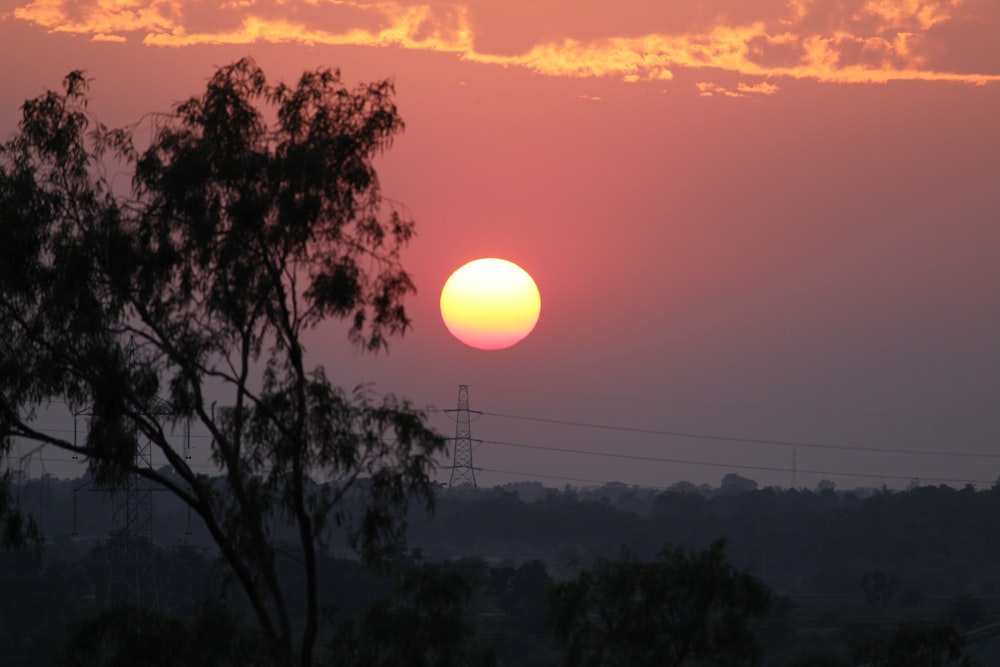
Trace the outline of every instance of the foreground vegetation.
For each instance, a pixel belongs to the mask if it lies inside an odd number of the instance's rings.
[[[548,489],[531,484],[439,494],[433,520],[414,515],[406,542],[397,543],[388,569],[374,570],[350,555],[347,533],[331,533],[318,565],[323,623],[320,664],[499,664],[503,665],[612,664],[614,652],[623,652],[629,665],[642,664],[642,650],[658,665],[676,650],[679,637],[715,647],[724,664],[788,665],[913,664],[890,656],[930,650],[938,664],[961,664],[963,633],[1000,619],[990,535],[979,529],[1000,520],[1000,488],[981,491],[943,487],[838,492],[828,484],[821,491],[733,488],[733,479],[718,487],[657,492],[617,485],[588,489]],[[111,497],[79,489],[82,480],[27,479],[18,487],[20,507],[39,519],[48,537],[44,550],[2,554],[0,662],[4,664],[77,664],[108,627],[150,647],[166,637],[177,652],[168,664],[188,664],[185,650],[213,657],[207,664],[247,664],[242,656],[259,656],[252,613],[204,531],[195,524],[189,534],[181,505],[159,502],[154,525],[159,546],[149,549],[156,606],[139,615],[121,606],[119,545],[109,537]],[[681,600],[700,591],[717,606],[685,619],[642,603],[643,598]],[[295,579],[297,557],[292,542],[280,543],[284,531],[275,529],[280,577]],[[711,634],[723,631],[697,624],[722,609],[741,621],[722,638]],[[402,653],[420,646],[426,662],[400,662]],[[102,646],[129,651],[122,638],[104,638]],[[78,503],[77,535],[73,536],[73,495]],[[219,631],[235,640],[221,643],[208,638]],[[702,641],[692,627],[708,628]]]

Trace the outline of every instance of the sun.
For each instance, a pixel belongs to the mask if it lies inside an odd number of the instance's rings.
[[[444,285],[441,293],[440,306],[442,317],[447,328],[458,340],[472,347],[487,350],[496,350],[510,347],[525,338],[534,328],[539,318],[541,302],[539,290],[531,276],[522,268],[510,261],[496,258],[484,258],[469,262],[453,272]]]

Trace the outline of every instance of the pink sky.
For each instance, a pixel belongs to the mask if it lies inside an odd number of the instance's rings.
[[[897,449],[992,453],[1000,442],[1000,61],[1000,5],[993,0],[716,0],[680,3],[493,0],[473,3],[339,2],[316,0],[202,2],[15,0],[0,10],[0,132],[14,131],[18,105],[80,67],[93,77],[91,110],[108,124],[125,124],[196,93],[215,67],[252,54],[272,78],[291,80],[308,67],[339,66],[348,82],[394,77],[406,130],[380,162],[384,194],[410,209],[419,235],[404,258],[420,289],[410,305],[416,328],[379,358],[355,354],[335,324],[317,331],[310,344],[314,359],[347,386],[368,380],[425,404],[453,408],[459,383],[469,383],[472,406],[485,411],[658,430]],[[574,428],[484,416],[473,424],[474,438],[722,464],[718,467],[594,457],[484,444],[474,452],[479,467],[544,475],[666,486],[682,479],[715,482],[732,470],[769,484],[790,484],[791,449],[784,447]],[[437,312],[439,290],[452,269],[483,255],[510,258],[534,275],[543,298],[537,331],[514,348],[496,352],[473,351],[450,337]],[[995,480],[1000,474],[1000,459],[881,454],[801,447],[795,451],[798,469],[876,475],[869,478],[799,472],[800,486],[828,477],[844,487],[879,484],[878,476]],[[481,472],[488,485],[528,476]]]

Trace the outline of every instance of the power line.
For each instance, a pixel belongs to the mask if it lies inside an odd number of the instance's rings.
[[[563,453],[632,460],[733,469],[739,469],[772,472],[789,472],[788,468],[780,467],[714,462],[645,456],[585,450],[491,440],[479,440],[485,444],[489,444],[528,449],[551,451]],[[916,476],[895,475],[806,469],[798,468],[797,472],[811,474],[822,475],[904,480],[913,480]],[[945,482],[968,484],[992,484],[993,480],[976,480],[935,477],[938,481]]]
[[[87,465],[85,459],[58,458],[54,457],[36,455],[32,455],[28,461],[35,461],[73,464],[78,467],[82,467]],[[187,462],[188,467],[210,470],[221,470],[218,466],[206,463],[195,463]],[[58,446],[53,446],[57,448]]]
[[[893,449],[871,446],[844,445],[786,440],[780,440],[653,429],[484,411],[474,411],[478,414],[500,418],[573,427],[642,434],[761,445],[775,445],[796,448],[828,449],[832,450],[965,458],[1000,458],[1000,453],[952,452],[937,450]],[[638,461],[768,472],[789,472],[790,468],[785,467],[716,462],[653,456],[646,456],[539,445],[517,442],[476,439],[472,442],[527,449],[542,450],[567,454],[582,455]],[[918,475],[899,475],[808,469],[803,469],[796,466],[794,471],[807,474],[874,479],[911,480],[922,477]],[[590,479],[492,470],[497,472],[566,481],[605,484],[610,482]],[[941,483],[991,485],[994,480],[982,480],[936,477],[934,479]],[[55,459],[33,456],[34,460],[58,461]],[[427,412],[451,412],[431,409]],[[46,429],[55,432],[62,432],[62,429]],[[207,468],[212,466],[195,466]]]
[[[776,439],[771,439],[652,429],[604,424],[482,411],[483,415],[516,420],[621,432],[628,432],[646,435],[656,435],[685,438],[751,444],[849,451],[872,452],[898,455],[905,454],[943,457],[1000,459],[1000,453],[988,453],[957,451],[927,450],[856,445],[845,445]]]
[[[46,434],[65,433],[74,433],[74,429],[54,428],[45,428],[41,432]],[[213,436],[209,434],[192,434],[186,437],[193,439],[211,439]],[[168,437],[176,438],[179,437],[184,437],[184,433],[177,433],[173,428],[167,432]],[[27,436],[21,436],[15,435],[11,437],[29,439]]]
[[[722,468],[777,472],[789,472],[786,468],[675,459],[660,457],[651,457],[563,448],[500,441],[476,439],[475,442],[494,445],[614,458]],[[541,474],[477,467],[476,470],[498,473],[563,481],[602,484],[610,484],[615,482],[604,480]],[[832,471],[808,470],[799,468],[798,472],[822,475],[888,479],[909,481],[916,477],[912,476]],[[30,458],[37,461],[83,465],[80,460],[35,455]],[[943,478],[935,478],[936,481],[967,484],[993,484],[993,481]],[[219,470],[216,466],[188,462],[191,468]],[[632,485],[657,489],[666,489],[670,487],[644,484]]]
[[[580,482],[605,485],[615,483],[609,481],[583,478],[569,477],[505,470],[477,467],[477,470],[496,473],[555,480],[573,482]],[[669,488],[668,487],[641,484],[631,485],[632,486],[662,490]]]

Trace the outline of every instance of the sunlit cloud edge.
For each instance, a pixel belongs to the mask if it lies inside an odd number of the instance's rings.
[[[257,43],[299,43],[308,45],[388,47],[453,54],[467,62],[523,68],[544,76],[582,78],[617,78],[628,83],[671,80],[676,70],[713,70],[762,79],[758,84],[741,83],[735,88],[697,84],[700,94],[734,97],[770,95],[778,91],[773,79],[807,79],[830,83],[868,84],[895,81],[946,81],[980,85],[1000,81],[1000,74],[949,72],[920,67],[920,58],[906,58],[908,33],[897,33],[892,39],[875,36],[856,37],[844,33],[798,37],[805,49],[796,64],[770,67],[750,57],[752,40],[780,43],[789,36],[770,34],[762,22],[741,26],[720,26],[702,34],[611,37],[586,42],[569,39],[539,44],[522,53],[510,55],[481,52],[475,48],[475,33],[466,8],[456,5],[449,25],[437,24],[431,6],[382,3],[363,7],[367,11],[377,11],[381,26],[377,31],[355,28],[337,32],[308,27],[300,22],[246,15],[236,28],[218,32],[190,32],[168,19],[169,11],[106,0],[77,22],[69,21],[63,13],[61,0],[37,0],[14,10],[15,19],[31,22],[56,32],[90,35],[95,41],[122,42],[138,32],[146,46],[179,48],[198,45],[247,45]],[[911,61],[904,66],[882,64],[878,66],[841,64],[843,44],[859,44]]]

